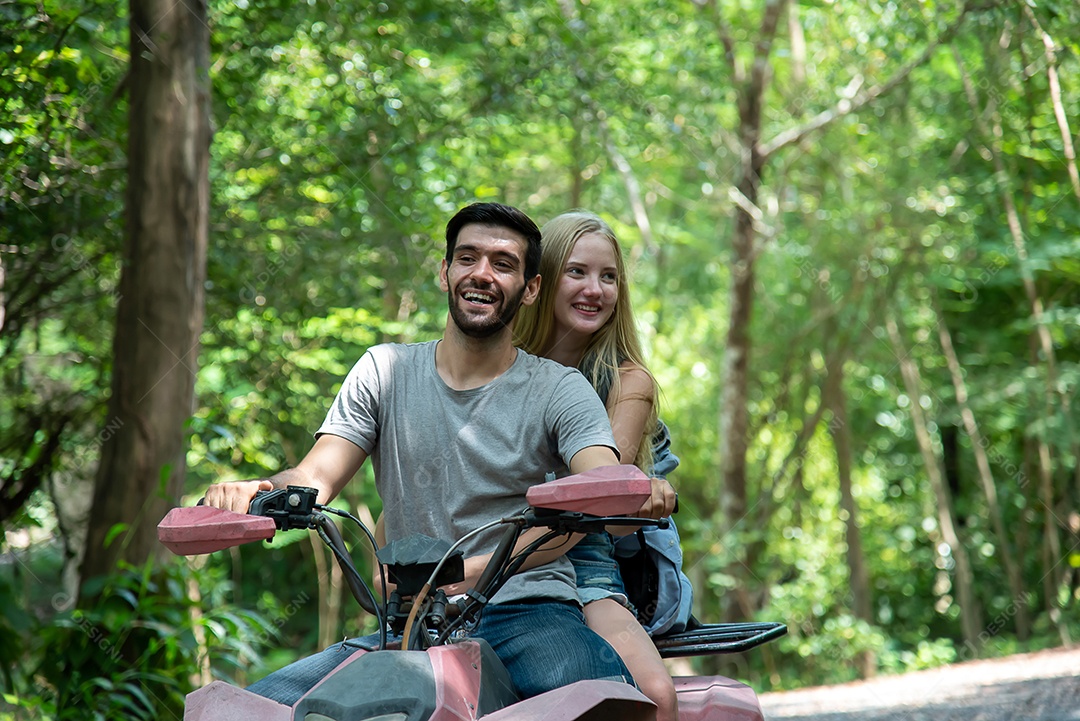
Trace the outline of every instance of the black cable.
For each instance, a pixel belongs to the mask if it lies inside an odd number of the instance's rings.
[[[376,538],[366,525],[355,516],[347,511],[319,504],[317,508],[350,520],[360,528],[369,540],[374,554],[379,548]],[[375,558],[375,565],[378,569],[381,585],[383,590],[382,597],[382,619],[388,619],[389,615],[387,587],[386,568]],[[386,624],[380,621],[380,650],[384,650],[386,643]],[[379,618],[378,614],[374,615]]]
[[[334,554],[343,570],[346,582],[357,601],[364,609],[376,617],[380,628],[380,648],[385,647],[385,620],[380,612],[380,608],[371,590],[363,580],[352,561],[338,529],[331,519],[320,513],[312,514],[312,522],[319,534]]]
[[[354,522],[366,535],[373,548],[377,549],[378,545],[374,536],[370,530],[355,516],[347,511],[319,504],[317,508],[322,511],[331,513],[348,519]]]
[[[546,534],[530,544],[520,552],[514,555],[509,561],[501,578],[507,579],[518,571],[528,556],[540,549],[540,547],[552,540],[566,534],[554,530],[549,530]]]
[[[518,531],[512,534],[508,531],[500,542],[499,549],[493,554],[492,561],[496,559],[501,551],[506,560],[497,564],[489,563],[480,580],[488,579],[484,585],[478,582],[474,588],[479,594],[479,598],[471,598],[461,610],[460,615],[446,626],[434,643],[439,646],[446,641],[453,632],[472,620],[475,616],[505,584],[509,578],[515,574],[528,556],[550,541],[566,534],[552,530],[517,553],[512,553],[513,547],[520,535],[521,528],[514,527]],[[503,547],[512,536],[512,541],[507,548]]]

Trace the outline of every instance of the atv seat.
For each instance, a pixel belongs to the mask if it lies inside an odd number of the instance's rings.
[[[742,652],[787,634],[786,624],[775,622],[757,622],[702,624],[692,615],[685,631],[653,638],[654,643],[662,658],[666,658]]]

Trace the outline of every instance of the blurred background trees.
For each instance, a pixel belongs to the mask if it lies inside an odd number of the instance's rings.
[[[598,210],[619,230],[633,269],[633,290],[682,466],[673,477],[683,501],[679,520],[699,618],[785,620],[790,635],[744,658],[695,660],[701,670],[726,671],[764,691],[1073,642],[1080,581],[1080,470],[1076,412],[1080,337],[1080,186],[1075,161],[1079,10],[1060,3],[885,3],[673,1],[616,4],[560,0],[523,7],[507,2],[300,3],[212,0],[207,10],[211,94],[205,304],[192,409],[174,408],[186,457],[182,494],[191,503],[209,482],[270,474],[302,457],[340,379],[369,344],[436,337],[445,304],[435,283],[445,220],[465,203],[486,198],[520,206],[540,222],[572,206]],[[61,716],[80,704],[149,718],[212,675],[246,680],[371,622],[344,600],[329,557],[304,534],[191,562],[159,560],[78,576],[88,527],[96,554],[138,519],[89,510],[103,450],[138,427],[108,401],[130,355],[117,324],[125,233],[132,233],[130,107],[139,94],[127,14],[101,2],[0,4],[0,379],[0,596],[4,702],[35,717]],[[367,470],[340,501],[362,516],[379,512]],[[94,611],[73,605],[80,584],[110,600]],[[172,469],[160,464],[140,489],[151,499]],[[177,140],[163,121],[148,130],[150,147]],[[176,304],[173,321],[201,311],[195,295]]]

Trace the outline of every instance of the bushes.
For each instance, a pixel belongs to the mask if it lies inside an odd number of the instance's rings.
[[[278,638],[276,627],[259,614],[239,609],[225,601],[231,586],[220,566],[198,566],[181,558],[139,568],[123,567],[115,574],[89,582],[82,604],[75,608],[63,594],[54,595],[54,614],[19,631],[6,621],[0,626],[0,644],[5,655],[13,651],[12,671],[4,677],[4,705],[0,705],[0,720],[47,719],[58,721],[93,719],[158,719],[172,714],[182,718],[184,695],[214,678],[231,678],[238,672],[261,670],[260,657],[265,647]],[[8,587],[0,587],[0,596],[6,593],[16,599]]]

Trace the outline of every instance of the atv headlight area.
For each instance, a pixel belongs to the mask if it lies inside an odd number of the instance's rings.
[[[421,721],[428,720],[437,708],[437,681],[429,655],[420,651],[385,650],[366,653],[358,653],[346,661],[301,699],[294,708],[294,718],[309,721]]]

